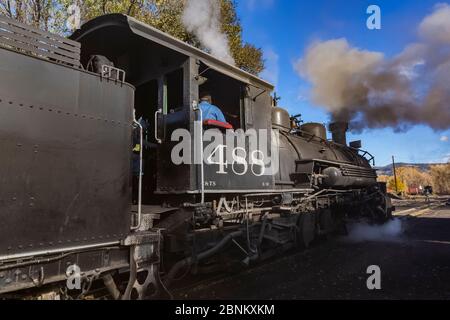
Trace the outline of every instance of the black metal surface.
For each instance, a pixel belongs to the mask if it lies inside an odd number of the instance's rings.
[[[276,178],[277,181],[295,181],[296,186],[309,186],[311,182],[311,174],[321,174],[321,171],[329,166],[341,168],[343,176],[350,176],[354,178],[344,182],[340,181],[339,186],[344,187],[358,186],[363,187],[376,184],[376,174],[369,164],[368,160],[358,154],[358,150],[354,150],[343,145],[329,142],[310,135],[284,133],[280,137],[280,167],[279,172]],[[320,167],[316,171],[315,163],[321,163]]]
[[[40,263],[35,262],[28,265],[12,267],[8,269],[0,271],[0,298],[12,298],[14,299],[23,298],[23,294],[14,294],[13,292],[30,288],[34,288],[60,281],[65,282],[67,279],[66,271],[69,266],[77,265],[80,269],[80,271],[91,276],[99,275],[105,272],[121,268],[125,268],[129,266],[129,248],[125,247],[111,247],[88,251],[84,251],[74,252],[63,255],[57,255],[52,258],[49,258],[50,262],[44,262],[45,260],[41,258]]]
[[[79,44],[0,19],[0,40],[7,48],[0,50],[0,184],[0,262],[19,263],[23,256],[54,259],[45,266],[50,282],[64,280],[64,266],[80,259],[83,269],[104,271],[127,266],[128,245],[137,245],[148,238],[144,233],[130,233],[131,211],[131,187],[132,113],[134,107],[148,124],[145,130],[144,188],[147,201],[167,210],[149,212],[154,220],[161,220],[157,227],[172,231],[181,229],[180,234],[167,234],[172,251],[182,248],[191,253],[192,245],[185,239],[191,228],[185,225],[193,216],[189,210],[172,210],[182,204],[196,206],[203,183],[208,207],[225,194],[245,193],[254,196],[264,193],[273,213],[291,213],[294,194],[305,196],[300,190],[326,189],[321,204],[330,206],[330,202],[354,203],[376,185],[376,175],[359,151],[346,146],[345,136],[346,124],[332,126],[335,143],[326,140],[326,129],[318,124],[291,130],[291,120],[286,110],[272,108],[271,85],[131,18],[120,15],[108,15],[88,23],[71,37],[82,42],[82,51]],[[241,166],[228,162],[224,173],[219,164],[205,165],[202,180],[200,164],[175,165],[170,156],[175,143],[170,136],[176,129],[185,129],[192,135],[192,155],[201,142],[195,134],[195,121],[199,119],[195,101],[199,99],[199,74],[204,63],[210,71],[201,73],[216,81],[216,99],[220,100],[225,111],[232,111],[234,129],[266,129],[269,150],[273,142],[270,130],[282,127],[280,135],[279,171],[273,174],[259,175],[251,168],[249,144],[245,145],[247,168]],[[103,55],[126,74],[127,81],[139,88],[135,104],[133,86],[78,69],[80,57],[84,64],[94,53]],[[18,289],[32,285],[28,276],[40,273],[43,262],[30,262],[29,274],[22,270],[19,278],[13,279],[15,267],[4,266],[5,273],[0,275],[0,291]],[[260,233],[262,239],[281,245],[293,242],[296,215],[291,215],[287,221],[281,220],[271,222],[274,228],[270,234]],[[216,246],[198,255],[198,261],[217,253],[228,240],[220,229]],[[210,227],[212,210],[207,208],[204,221],[197,220],[193,227]],[[161,108],[161,127],[155,128],[153,115]],[[115,259],[110,264],[108,245],[115,245]],[[322,213],[324,230],[328,230],[330,217]],[[315,235],[313,218],[305,229]],[[326,194],[333,187],[345,190],[339,194]],[[305,243],[311,240],[306,233],[301,235]],[[179,267],[188,265],[193,261],[183,260]],[[284,207],[277,208],[279,194]],[[276,111],[276,121],[272,121],[272,111]],[[214,231],[204,231],[208,238]],[[211,248],[211,241],[201,244]],[[144,215],[149,207],[143,206]]]
[[[112,82],[95,75],[0,48],[0,183],[1,187],[0,200],[0,256],[111,242],[124,238],[130,227],[130,202],[131,130],[133,95],[133,88],[129,85]]]

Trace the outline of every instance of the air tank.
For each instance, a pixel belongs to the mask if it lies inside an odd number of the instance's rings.
[[[334,167],[329,167],[324,169],[322,173],[324,176],[322,183],[322,186],[325,187],[337,188],[364,187],[370,186],[376,184],[376,176],[371,177],[366,173],[362,173],[359,175],[344,175],[341,169]]]

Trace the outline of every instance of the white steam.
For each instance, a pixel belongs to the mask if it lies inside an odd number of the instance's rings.
[[[221,30],[220,11],[220,2],[216,0],[187,0],[183,14],[182,21],[188,32],[195,34],[202,46],[208,50],[213,56],[231,64],[236,64],[231,54],[227,37]]]
[[[383,225],[371,225],[364,223],[360,223],[352,224],[348,226],[348,240],[356,242],[371,241],[390,241],[397,240],[400,236],[402,232],[402,223],[400,219],[395,219]]]
[[[324,107],[332,114],[333,120],[349,121],[353,130],[368,128],[392,127],[400,130],[411,125],[424,124],[436,130],[444,130],[450,128],[450,5],[442,4],[435,7],[434,12],[423,19],[418,28],[419,40],[409,45],[398,55],[392,58],[387,58],[381,53],[362,50],[350,46],[346,39],[339,39],[313,43],[306,51],[305,56],[296,63],[295,67],[298,73],[312,84],[312,99],[316,104]]]

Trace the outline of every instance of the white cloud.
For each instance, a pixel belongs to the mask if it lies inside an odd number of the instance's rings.
[[[450,153],[446,155],[445,155],[441,162],[442,163],[450,163]]]
[[[441,136],[440,141],[443,142],[448,142],[449,141],[449,137],[447,136]]]
[[[269,48],[263,50],[263,58],[265,61],[265,68],[260,75],[260,77],[276,86],[278,85],[279,75],[279,56],[273,49]]]

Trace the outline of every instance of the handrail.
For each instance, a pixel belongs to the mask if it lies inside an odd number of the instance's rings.
[[[370,163],[371,161],[372,163],[372,165],[375,166],[375,157],[369,152],[364,150],[358,149],[353,149],[358,151],[358,153],[362,153],[360,152],[364,153],[359,155],[363,157]],[[365,157],[368,156],[370,157]]]
[[[126,73],[124,70],[108,65],[102,65],[101,68],[101,73],[102,77],[108,78],[123,83],[125,82]]]
[[[142,180],[143,172],[143,144],[144,140],[143,135],[143,127],[136,119],[135,114],[133,117],[133,123],[137,125],[139,127],[140,131],[140,153],[139,166],[140,164],[139,171],[139,177],[138,198],[138,217],[137,226],[133,226],[132,225],[131,230],[137,230],[141,227],[142,219],[142,188],[143,178]]]
[[[162,138],[161,140],[158,136],[158,115],[163,113],[163,111],[162,109],[158,109],[155,113],[155,120],[154,118],[155,126],[155,133],[154,131],[155,136],[155,140],[156,140],[158,144],[162,144]]]
[[[200,118],[199,125],[200,123],[200,144],[199,148],[200,152],[201,170],[201,179],[200,177],[201,183],[201,203],[203,204],[205,201],[205,192],[204,171],[204,162],[203,157],[204,159],[203,148],[203,115],[202,110],[199,106],[197,102],[198,101],[193,101],[192,107],[194,112],[199,112]]]

